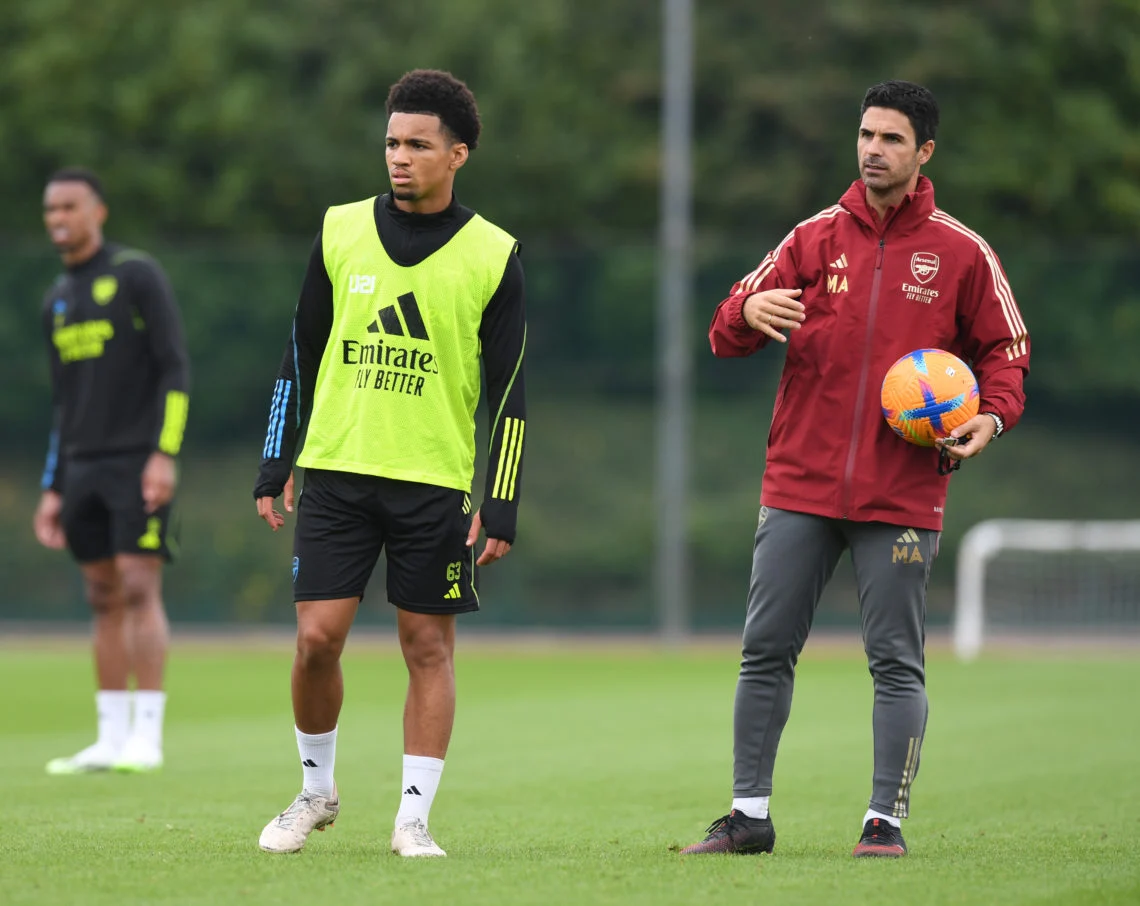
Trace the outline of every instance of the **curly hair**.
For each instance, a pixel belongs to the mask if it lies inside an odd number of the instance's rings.
[[[394,113],[428,114],[438,116],[443,126],[454,139],[467,145],[471,151],[477,147],[481,126],[475,98],[467,85],[447,72],[438,70],[418,69],[407,73],[391,87],[385,108],[389,117]]]
[[[913,82],[890,80],[872,86],[866,92],[860,112],[861,117],[869,107],[879,107],[897,110],[907,116],[916,136],[916,146],[920,146],[935,138],[939,119],[939,109],[938,104],[932,93],[924,87]]]

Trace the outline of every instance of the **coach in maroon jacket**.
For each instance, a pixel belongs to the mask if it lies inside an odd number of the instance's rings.
[[[860,176],[837,203],[801,223],[719,305],[708,333],[715,356],[747,356],[773,341],[788,344],[769,436],[735,708],[732,811],[710,827],[706,838],[683,852],[771,852],[776,838],[768,810],[777,745],[790,711],[795,665],[807,637],[818,600],[844,549],[850,548],[858,584],[864,643],[875,688],[873,787],[855,856],[902,856],[906,851],[899,820],[907,816],[910,787],[917,770],[927,714],[923,649],[927,583],[939,540],[949,479],[938,458],[969,459],[1018,422],[1024,407],[1023,379],[1028,370],[1029,346],[1026,328],[996,254],[980,236],[935,206],[933,185],[919,170],[933,155],[939,107],[930,92],[914,83],[891,81],[871,87],[863,100],[857,146]],[[980,414],[952,432],[958,445],[926,448],[906,443],[889,429],[881,413],[878,390],[891,363],[912,350],[930,347],[946,349],[970,362],[980,384]]]

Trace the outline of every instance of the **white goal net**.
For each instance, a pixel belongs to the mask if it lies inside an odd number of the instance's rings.
[[[964,535],[958,553],[953,634],[956,656],[968,660],[977,656],[986,640],[999,636],[1063,637],[1140,635],[1140,520],[1083,521],[998,519],[978,523]]]

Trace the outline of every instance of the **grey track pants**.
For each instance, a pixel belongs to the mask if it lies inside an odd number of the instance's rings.
[[[883,523],[853,522],[763,507],[756,536],[734,716],[734,797],[770,796],[776,752],[791,708],[795,666],[806,641],[821,594],[845,549],[850,549],[858,587],[863,641],[874,686],[874,770],[870,808],[901,818],[908,815],[910,786],[917,772],[928,707],[924,681],[924,633],[927,586],[940,532]]]

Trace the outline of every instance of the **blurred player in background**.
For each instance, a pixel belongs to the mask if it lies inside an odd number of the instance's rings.
[[[939,107],[929,91],[913,83],[893,81],[871,87],[863,100],[857,143],[860,177],[836,204],[800,224],[719,304],[708,334],[715,356],[747,356],[774,340],[788,346],[770,431],[735,705],[733,798],[730,813],[710,825],[705,839],[682,852],[772,852],[776,836],[768,810],[777,747],[790,711],[795,668],[822,592],[844,550],[850,549],[857,579],[864,645],[874,685],[874,768],[872,793],[855,856],[902,856],[907,850],[900,830],[917,770],[927,716],[924,665],[926,590],[940,535],[948,482],[939,456],[959,461],[975,456],[1022,416],[1029,352],[1027,332],[999,259],[980,236],[935,207],[933,185],[919,170],[933,155]],[[890,430],[881,414],[879,389],[888,367],[901,356],[926,346],[947,349],[971,362],[980,386],[980,413],[952,432],[959,445],[927,448],[907,444]]]
[[[340,810],[333,765],[344,689],[339,657],[380,551],[387,551],[387,596],[397,609],[397,630],[409,677],[404,723],[403,773],[391,849],[403,856],[444,856],[428,830],[429,811],[441,776],[455,713],[454,647],[456,614],[477,610],[476,568],[504,557],[515,538],[525,425],[523,358],[525,343],[524,281],[516,240],[454,199],[453,179],[479,141],[480,121],[472,92],[446,72],[416,69],[389,90],[386,158],[392,193],[328,209],[313,249],[272,401],[270,424],[254,495],[259,515],[276,531],[284,522],[273,501],[284,491],[286,511],[293,508],[293,454],[302,425],[308,429],[298,464],[306,468],[294,544],[293,572],[298,628],[292,695],[304,789],[291,805],[264,828],[260,848],[278,853],[299,851],[310,832],[332,823]],[[486,374],[490,428],[489,462],[482,506],[473,512],[474,416],[480,391],[480,355]],[[476,561],[475,547],[481,527],[488,539]]]
[[[44,224],[66,267],[45,296],[43,320],[51,368],[55,420],[33,529],[39,542],[51,549],[68,548],[80,567],[93,618],[98,734],[96,742],[73,756],[55,759],[46,766],[49,773],[74,773],[102,770],[145,771],[160,768],[163,762],[164,670],[169,632],[162,596],[162,569],[171,555],[170,512],[177,481],[175,457],[179,454],[188,410],[189,362],[178,305],[160,265],[144,253],[103,241],[102,228],[108,214],[101,183],[91,171],[71,167],[51,176],[44,192]]]

